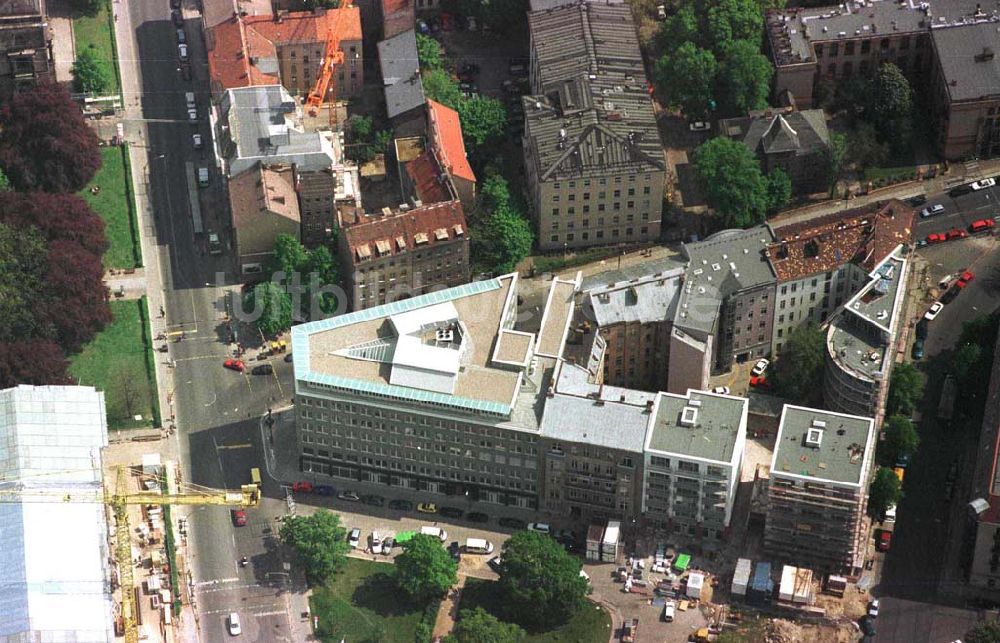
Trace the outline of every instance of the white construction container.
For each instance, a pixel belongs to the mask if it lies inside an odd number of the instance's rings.
[[[779,588],[778,599],[781,601],[791,602],[793,600],[795,580],[797,569],[795,566],[783,565]]]
[[[752,561],[749,559],[739,558],[736,565],[731,588],[731,595],[745,597],[750,580],[752,569]]]
[[[689,598],[696,599],[700,599],[705,580],[704,574],[699,573],[689,573],[687,580],[686,594]]]
[[[617,562],[620,546],[620,522],[616,521],[609,521],[604,533],[601,545],[601,560],[605,562]]]
[[[600,525],[595,524],[589,526],[587,534],[586,545],[586,559],[589,561],[600,561],[600,550],[604,535],[604,527]]]

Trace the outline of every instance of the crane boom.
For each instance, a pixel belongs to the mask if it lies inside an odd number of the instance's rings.
[[[351,7],[351,0],[343,0],[341,7],[331,11],[336,11],[332,28],[328,31],[324,55],[316,82],[307,97],[306,104],[311,115],[315,115],[318,109],[326,99],[329,90],[336,91],[333,75],[334,66],[344,63],[344,55],[340,48],[340,36],[345,10]]]
[[[116,540],[115,555],[118,568],[121,590],[121,615],[125,630],[125,643],[137,643],[139,639],[137,620],[137,607],[134,592],[135,583],[131,547],[131,531],[127,510],[130,505],[211,505],[241,507],[252,507],[260,503],[259,487],[254,484],[242,485],[239,491],[196,488],[180,493],[166,494],[155,491],[129,491],[127,467],[119,465],[116,469],[113,491],[95,486],[91,489],[69,491],[57,488],[58,482],[50,488],[26,485],[22,482],[0,482],[0,502],[50,502],[54,503],[75,502],[103,504],[111,507],[116,520]]]

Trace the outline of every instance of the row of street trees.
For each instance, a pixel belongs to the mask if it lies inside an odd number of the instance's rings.
[[[0,245],[0,389],[20,384],[69,384],[67,355],[75,353],[111,320],[104,283],[102,257],[108,246],[102,221],[76,193],[91,180],[101,163],[97,137],[86,124],[79,109],[63,88],[51,83],[18,94],[0,110]]]

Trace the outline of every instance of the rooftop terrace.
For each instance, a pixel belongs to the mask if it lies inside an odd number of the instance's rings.
[[[848,485],[859,486],[864,483],[861,478],[874,451],[875,430],[874,419],[790,405],[785,405],[781,418],[771,466],[771,477],[776,475],[824,480]]]

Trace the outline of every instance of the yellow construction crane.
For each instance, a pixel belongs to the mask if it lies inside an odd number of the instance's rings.
[[[251,507],[259,504],[260,495],[258,486],[254,484],[242,485],[240,490],[221,490],[187,484],[184,491],[177,493],[163,493],[158,490],[146,490],[132,491],[128,489],[128,466],[117,466],[113,488],[107,483],[104,488],[81,489],[72,491],[40,488],[22,485],[8,486],[0,478],[0,502],[76,502],[105,504],[111,507],[116,521],[116,544],[115,557],[119,572],[121,591],[121,613],[126,643],[137,643],[139,639],[136,602],[134,592],[135,587],[131,546],[131,530],[127,512],[128,505],[212,505],[238,507]],[[172,591],[177,592],[179,588],[173,587]]]

